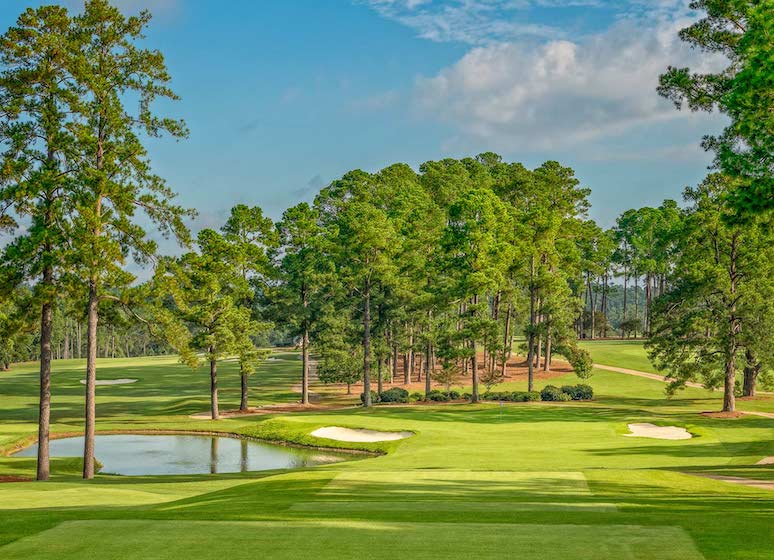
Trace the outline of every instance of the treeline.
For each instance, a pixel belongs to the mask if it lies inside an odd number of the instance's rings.
[[[323,189],[312,203],[293,206],[275,224],[256,207],[236,206],[220,231],[205,229],[193,241],[184,221],[196,213],[174,203],[174,194],[154,172],[142,140],[165,135],[180,139],[188,135],[184,123],[154,113],[154,100],[177,100],[161,53],[139,46],[151,14],[126,17],[106,0],[87,0],[77,15],[58,5],[27,9],[0,39],[0,227],[9,238],[0,255],[0,325],[4,363],[23,355],[40,358],[38,479],[48,479],[52,358],[81,353],[86,357],[84,478],[94,475],[95,389],[98,356],[137,352],[147,333],[158,349],[174,349],[191,368],[209,365],[212,418],[218,418],[218,361],[237,356],[242,380],[242,409],[247,407],[247,382],[276,326],[302,347],[302,401],[307,402],[311,349],[317,354],[321,380],[364,383],[364,404],[370,407],[371,383],[380,384],[386,371],[397,376],[400,360],[405,381],[424,380],[428,394],[433,380],[447,386],[456,379],[469,379],[477,402],[480,384],[491,386],[501,380],[512,352],[524,353],[531,391],[537,369],[550,370],[553,355],[562,354],[582,378],[590,375],[591,361],[575,340],[610,335],[649,336],[650,357],[673,378],[672,392],[694,378],[724,389],[724,410],[733,412],[737,371],[743,370],[743,393],[751,396],[774,362],[773,290],[771,103],[765,102],[771,62],[755,44],[768,33],[763,3],[724,3],[682,35],[704,50],[725,52],[733,62],[722,75],[706,76],[671,67],[662,78],[660,93],[695,109],[719,108],[732,118],[722,137],[706,139],[707,147],[716,150],[720,171],[685,193],[686,209],[673,202],[624,213],[608,232],[587,218],[589,190],[580,186],[572,169],[552,160],[532,170],[488,152],[473,158],[430,161],[415,169],[398,163],[375,173],[353,170]],[[187,252],[179,257],[161,257],[145,226],[179,242]],[[126,267],[130,259],[155,272],[151,281],[139,285]],[[513,348],[517,335],[525,338],[524,348]]]
[[[113,313],[98,324],[96,336],[97,355],[104,358],[121,358],[170,354],[175,351],[162,339],[155,336],[145,325],[124,314]],[[13,363],[40,360],[40,330],[38,323],[19,322],[20,314],[17,306],[30,301],[31,295],[26,287],[10,297],[0,297],[0,369],[8,370]],[[79,359],[86,357],[87,327],[85,318],[79,311],[75,301],[65,303],[61,301],[52,309],[51,348],[51,356],[53,360]]]

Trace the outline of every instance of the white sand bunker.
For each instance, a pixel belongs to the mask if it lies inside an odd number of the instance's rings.
[[[390,441],[404,439],[415,435],[411,432],[406,431],[398,432],[386,432],[364,429],[355,429],[340,427],[324,427],[316,430],[311,433],[312,436],[346,442],[373,442]]]
[[[123,378],[118,379],[108,380],[96,380],[95,383],[96,386],[116,385],[129,384],[134,383],[138,381],[137,379]],[[86,380],[80,380],[80,383],[84,385],[86,384]]]
[[[629,437],[643,437],[670,440],[678,440],[691,439],[693,436],[686,429],[674,426],[658,426],[651,423],[632,423],[627,425],[631,433],[625,435]]]

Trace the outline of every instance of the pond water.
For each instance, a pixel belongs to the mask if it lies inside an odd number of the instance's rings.
[[[95,457],[103,465],[99,472],[123,475],[208,474],[241,472],[304,467],[337,462],[354,459],[350,454],[282,446],[222,436],[198,435],[161,435],[121,434],[117,435],[96,435],[95,440]],[[84,441],[83,436],[50,440],[50,453],[51,457],[82,457]],[[19,457],[33,457],[37,455],[37,445],[32,445],[13,455]]]

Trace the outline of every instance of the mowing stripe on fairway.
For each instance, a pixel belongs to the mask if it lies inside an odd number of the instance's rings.
[[[621,525],[544,525],[457,523],[406,523],[339,521],[290,522],[109,521],[70,521],[0,548],[0,556],[5,560],[12,560],[108,558],[112,560],[163,560],[186,559],[206,560],[270,558],[274,560],[293,560],[306,557],[321,560],[347,559],[392,560],[398,555],[426,560],[461,558],[494,559],[517,557],[521,560],[543,560],[549,558],[611,560],[700,560],[704,557],[698,552],[689,536],[680,527]]]
[[[293,505],[289,510],[305,512],[384,512],[388,511],[433,512],[502,512],[525,511],[568,511],[591,512],[617,512],[616,504],[607,503],[531,502],[495,501],[479,502],[463,500],[378,501],[347,501],[321,500],[313,502],[300,502]]]
[[[439,497],[451,499],[460,498],[474,499],[488,495],[504,501],[509,499],[523,498],[525,494],[542,495],[591,495],[585,476],[582,472],[461,471],[433,469],[432,470],[344,472],[338,474],[319,492],[319,496],[341,496],[375,497],[381,500],[393,497],[400,500],[412,495]]]

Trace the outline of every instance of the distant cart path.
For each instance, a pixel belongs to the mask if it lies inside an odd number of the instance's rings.
[[[595,363],[594,367],[603,370],[637,376],[661,381],[665,383],[669,381],[663,376],[658,374],[613,366],[606,365]],[[774,418],[774,413],[756,412],[751,412],[745,411],[745,414],[750,414],[770,418]],[[704,387],[702,384],[693,382],[686,382],[686,386],[703,389]],[[765,391],[757,391],[758,394],[769,395],[774,394],[774,393]]]

